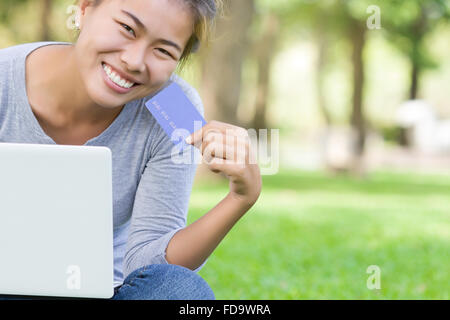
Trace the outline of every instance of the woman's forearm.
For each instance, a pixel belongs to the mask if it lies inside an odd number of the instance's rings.
[[[171,264],[180,265],[193,270],[199,267],[210,255],[226,235],[236,223],[253,205],[244,202],[237,197],[229,193],[226,197],[207,213],[196,221],[176,233],[170,241],[166,250],[166,260]]]

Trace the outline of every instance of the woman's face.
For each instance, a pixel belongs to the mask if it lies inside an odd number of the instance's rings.
[[[77,63],[81,77],[89,96],[96,104],[108,108],[113,108],[121,106],[131,101],[145,97],[161,88],[168,80],[175,69],[193,30],[193,22],[191,14],[179,0],[103,0],[99,6],[86,5],[90,1],[82,1],[81,29],[75,48]]]

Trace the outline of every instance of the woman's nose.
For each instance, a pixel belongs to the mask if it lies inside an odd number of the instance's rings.
[[[131,72],[138,72],[143,73],[145,70],[145,50],[142,48],[137,47],[139,46],[133,46],[128,48],[122,52],[121,57],[122,62],[126,65],[127,69]]]

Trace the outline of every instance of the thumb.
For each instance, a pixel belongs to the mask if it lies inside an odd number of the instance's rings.
[[[192,145],[193,140],[192,135],[193,134],[189,135],[185,138],[185,142],[188,144]]]
[[[186,137],[185,142],[188,144],[193,145],[197,145],[198,142],[202,142],[203,138],[203,132],[204,134],[205,127],[202,127],[202,128],[194,132],[188,136]]]
[[[197,141],[201,140],[202,137],[201,132],[201,128],[200,130],[196,131],[188,136],[186,137],[185,142],[188,144],[192,145],[197,143]]]

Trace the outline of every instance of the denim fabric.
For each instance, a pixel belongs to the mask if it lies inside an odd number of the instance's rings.
[[[115,288],[112,300],[214,300],[215,298],[213,291],[204,279],[195,272],[187,268],[181,266],[168,264],[152,264],[138,269],[129,274],[122,285]],[[15,296],[0,296],[0,300],[66,300],[71,298],[49,297]]]
[[[131,273],[125,280],[122,286],[116,288],[113,300],[215,300],[214,293],[205,280],[196,273],[186,268],[177,265],[165,264],[153,264],[138,269]]]

